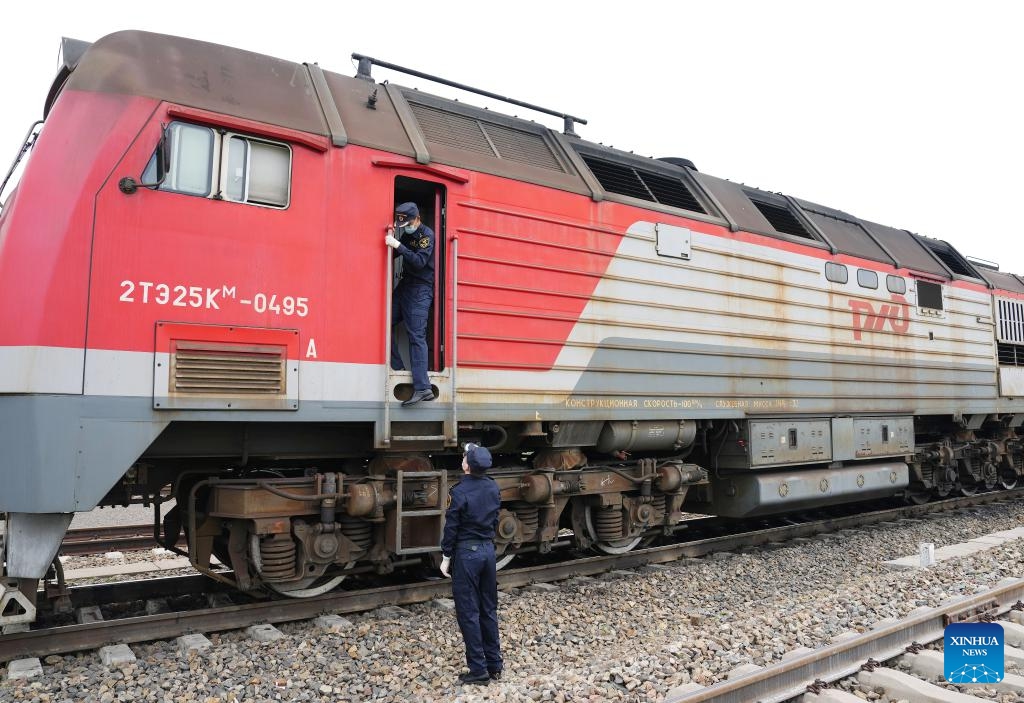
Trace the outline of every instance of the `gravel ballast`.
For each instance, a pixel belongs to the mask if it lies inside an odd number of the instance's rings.
[[[891,570],[881,562],[917,553],[920,541],[945,546],[1024,524],[1023,504],[998,504],[789,543],[781,547],[680,562],[668,569],[644,569],[564,582],[553,593],[517,588],[498,599],[505,668],[504,679],[486,686],[460,686],[455,677],[464,670],[463,648],[453,610],[428,603],[396,610],[344,615],[351,625],[325,629],[311,621],[277,624],[284,637],[264,644],[251,639],[244,630],[207,634],[211,647],[185,656],[175,640],[131,645],[138,660],[121,668],[107,669],[94,652],[44,658],[42,677],[0,682],[0,700],[33,701],[252,701],[661,701],[672,688],[690,681],[711,686],[740,664],[771,665],[796,646],[819,647],[845,631],[863,631],[883,618],[900,618],[912,610],[993,587],[1002,578],[1024,576],[1024,540],[1014,540],[971,556],[943,561],[926,570]],[[1024,701],[1024,696],[971,689],[971,693],[1004,703]],[[874,691],[855,691],[861,698],[885,701]]]

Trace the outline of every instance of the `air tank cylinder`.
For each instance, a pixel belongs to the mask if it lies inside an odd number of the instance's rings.
[[[693,442],[698,428],[694,420],[669,420],[667,421],[612,421],[606,422],[600,434],[597,445],[597,450],[603,453],[619,451],[653,451],[676,450],[690,446]]]

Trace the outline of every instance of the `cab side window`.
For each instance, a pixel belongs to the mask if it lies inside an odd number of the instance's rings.
[[[163,181],[159,186],[159,190],[182,193],[207,197],[212,195],[215,137],[213,129],[184,123],[176,122],[167,127],[167,137],[171,146],[170,167]],[[155,154],[150,160],[141,178],[144,183],[153,183],[156,179],[156,159]]]
[[[173,121],[169,126],[167,133],[171,148],[170,168],[158,190],[281,209],[288,207],[290,200],[291,148],[285,144],[251,136],[215,130],[203,126]],[[156,161],[154,154],[143,175],[143,181],[149,183],[155,181]]]
[[[228,200],[286,208],[289,198],[290,149],[283,145],[232,135],[228,143],[227,165],[223,187],[223,194]]]

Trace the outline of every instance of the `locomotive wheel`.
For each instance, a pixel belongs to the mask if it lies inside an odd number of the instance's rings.
[[[282,583],[276,583],[264,582],[269,589],[281,595],[292,598],[309,598],[321,595],[332,590],[345,580],[346,574],[329,577],[313,577],[292,582]],[[356,563],[351,561],[345,568],[350,568]],[[316,582],[320,583],[314,586]]]
[[[614,555],[627,553],[637,547],[644,538],[642,534],[635,537],[631,537],[613,540],[602,540],[598,538],[598,534],[595,528],[592,513],[592,506],[585,506],[585,520],[587,529],[590,537],[593,541],[593,548],[596,550],[606,554]]]
[[[507,566],[513,561],[515,557],[515,553],[510,553],[499,556],[496,560],[496,571],[500,571]]]
[[[294,598],[309,598],[321,595],[330,591],[342,583],[345,579],[347,574],[328,576],[312,576],[284,582],[276,582],[263,581],[264,585],[272,591],[284,596]],[[250,558],[255,565],[262,562],[258,538],[254,535],[250,542]],[[351,561],[343,568],[347,570],[355,565],[356,561]]]
[[[502,510],[499,515],[495,538],[501,542],[495,542],[496,560],[496,570],[501,570],[514,560],[515,553],[512,547],[511,542],[519,529],[519,520],[514,512],[510,510]],[[537,510],[533,508],[533,517],[536,518]]]
[[[999,480],[999,472],[996,466],[991,463],[986,463],[983,469],[983,474],[982,483],[986,491],[992,491],[996,486]]]
[[[920,505],[926,503],[930,500],[932,492],[931,489],[926,487],[919,483],[912,484],[908,489],[905,496],[908,503],[914,505]]]
[[[652,546],[658,539],[661,535],[657,533],[652,535],[650,534],[643,536],[639,545],[640,548],[646,548]]]
[[[1018,483],[1018,476],[1011,468],[1004,468],[1000,473],[999,485],[1004,489],[1010,490],[1016,487]]]
[[[970,483],[960,482],[958,486],[959,493],[964,496],[972,496],[976,494],[978,490],[978,484]]]

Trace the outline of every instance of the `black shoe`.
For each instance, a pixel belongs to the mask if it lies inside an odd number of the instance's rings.
[[[501,668],[497,670],[488,670],[488,674],[491,680],[495,680],[496,681],[501,680],[503,671]]]
[[[486,672],[478,673],[468,672],[470,673],[461,674],[458,678],[460,683],[464,684],[483,683],[488,683],[491,679],[490,675]]]
[[[402,402],[401,406],[405,407],[413,405],[421,401],[431,401],[435,399],[435,397],[431,389],[423,389],[425,390],[415,391],[410,398]]]

